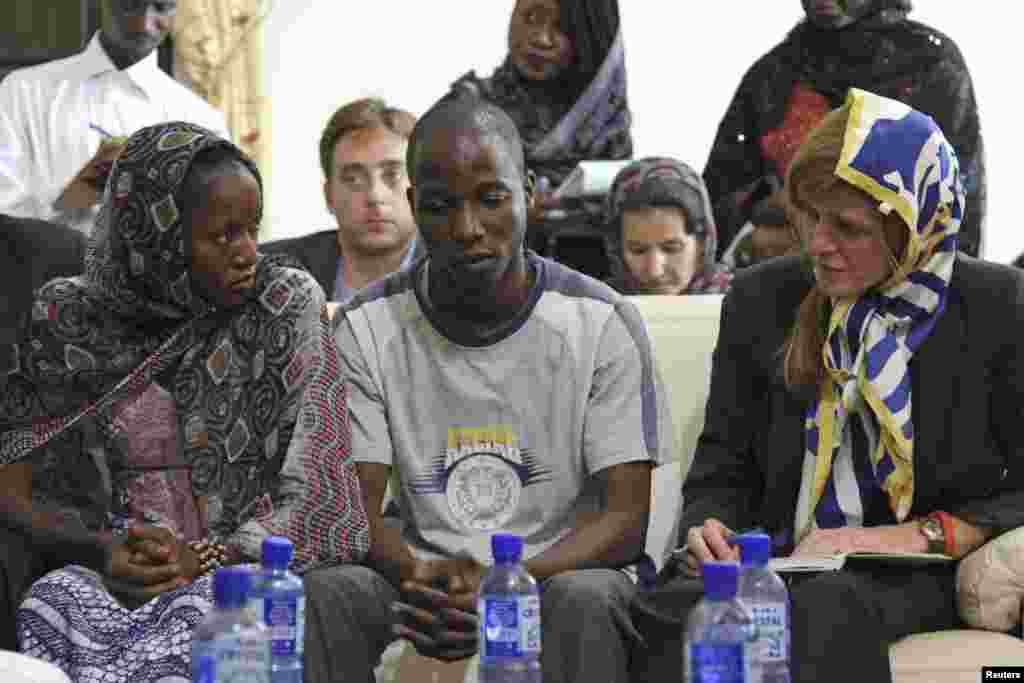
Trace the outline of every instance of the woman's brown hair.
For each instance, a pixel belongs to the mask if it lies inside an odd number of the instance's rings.
[[[850,105],[845,105],[830,112],[808,136],[798,151],[789,168],[785,185],[785,197],[791,225],[796,227],[807,220],[804,214],[808,198],[823,196],[847,182],[835,173],[842,151],[850,116]],[[825,376],[823,353],[832,306],[831,299],[815,285],[801,303],[792,329],[782,348],[784,380],[789,388],[801,393],[816,394]],[[883,236],[892,254],[894,264],[902,255],[908,239],[907,227],[896,214],[892,213],[885,219]]]

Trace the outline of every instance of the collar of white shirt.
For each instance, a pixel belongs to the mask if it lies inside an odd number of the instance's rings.
[[[80,53],[79,57],[71,67],[76,73],[68,73],[69,76],[78,76],[82,81],[118,70],[102,46],[97,32],[93,36],[86,48]],[[157,51],[155,50],[144,59],[128,68],[121,71],[148,97],[152,99],[156,96],[161,82],[167,78],[159,68]]]

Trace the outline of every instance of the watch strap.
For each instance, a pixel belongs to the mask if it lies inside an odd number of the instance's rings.
[[[956,557],[956,553],[957,545],[955,533],[955,521],[952,515],[943,511],[935,511],[930,514],[929,517],[937,520],[941,526],[943,534],[944,544],[944,549],[939,551],[951,557]]]

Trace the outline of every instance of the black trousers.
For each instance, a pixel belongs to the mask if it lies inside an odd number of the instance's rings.
[[[16,612],[25,593],[33,582],[52,569],[49,554],[38,552],[24,534],[0,525],[0,650],[16,650]]]
[[[840,571],[789,575],[791,614],[791,671],[793,683],[852,683],[892,681],[888,649],[890,645],[906,635],[962,627],[956,607],[955,570],[954,564],[917,567],[874,562],[853,563]],[[634,681],[683,680],[683,635],[688,615],[703,593],[700,580],[678,578],[652,591],[638,595],[633,608],[635,622],[648,648],[631,674]]]

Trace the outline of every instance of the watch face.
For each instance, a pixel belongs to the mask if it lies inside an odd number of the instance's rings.
[[[941,524],[936,520],[932,518],[927,518],[922,525],[922,530],[925,536],[930,540],[943,540],[944,536],[943,530]]]
[[[945,536],[943,528],[940,522],[933,518],[929,517],[922,520],[920,527],[922,533],[928,541],[928,552],[941,554],[945,552]]]

